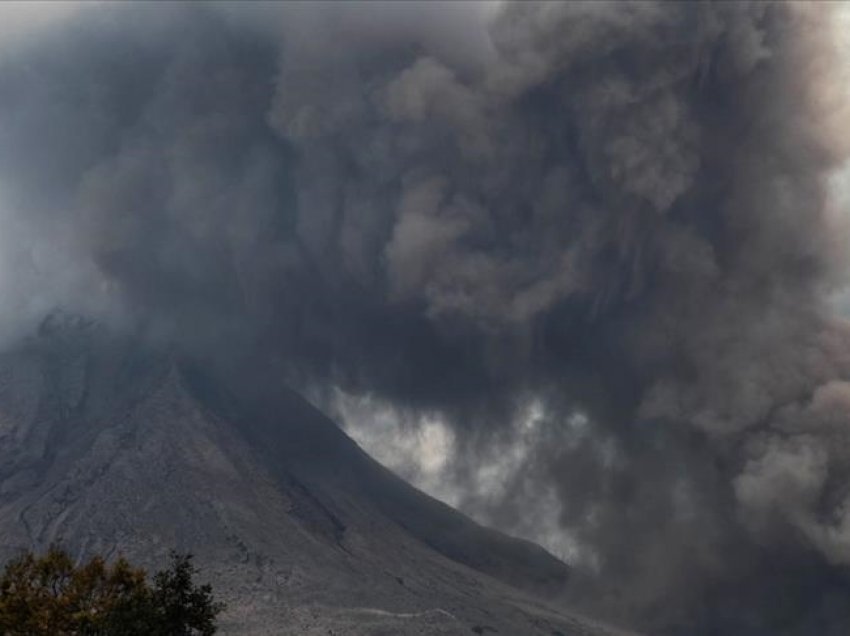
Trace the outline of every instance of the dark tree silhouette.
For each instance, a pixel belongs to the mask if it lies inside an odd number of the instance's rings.
[[[154,585],[152,593],[152,607],[155,613],[159,630],[158,634],[173,636],[190,636],[196,634],[208,636],[216,632],[215,621],[217,614],[223,610],[223,605],[214,601],[211,586],[207,584],[198,586],[193,583],[193,577],[198,571],[191,562],[192,556],[172,553],[172,564],[170,569],[160,571],[154,577]]]
[[[39,557],[29,552],[7,563],[0,579],[0,636],[210,636],[216,632],[216,618],[225,606],[215,601],[210,585],[196,585],[192,579],[198,572],[192,562],[192,555],[171,554],[171,568],[155,573],[151,586],[143,570],[132,566],[122,557],[110,565],[101,557],[96,556],[84,564],[76,565],[66,551],[53,545],[45,555]]]

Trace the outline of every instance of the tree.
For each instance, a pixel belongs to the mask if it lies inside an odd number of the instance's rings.
[[[211,586],[207,584],[199,586],[193,584],[192,577],[199,572],[191,562],[192,556],[172,553],[172,565],[170,569],[158,572],[154,578],[154,586],[151,600],[160,634],[172,636],[191,636],[195,634],[210,636],[215,633],[216,616],[224,609],[223,605],[214,601]]]
[[[152,586],[148,582],[144,570],[132,566],[122,557],[110,565],[102,558],[97,556],[82,565],[76,565],[66,551],[53,545],[44,556],[38,557],[29,552],[7,563],[0,581],[0,636],[210,636],[216,632],[216,617],[225,607],[215,601],[209,585],[194,585],[193,576],[199,572],[192,563],[192,555],[171,554],[171,568],[155,573]]]

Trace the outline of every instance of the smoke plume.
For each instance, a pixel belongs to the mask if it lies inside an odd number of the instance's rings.
[[[54,305],[95,314],[195,355],[241,360],[317,396],[339,392],[381,405],[409,428],[440,421],[455,451],[436,462],[458,505],[509,531],[531,534],[543,508],[579,553],[569,601],[658,634],[845,635],[850,625],[850,332],[830,301],[847,271],[845,213],[831,196],[830,184],[850,151],[846,71],[836,53],[833,7],[741,2],[367,3],[81,5],[12,38],[0,28],[0,336],[10,343]],[[497,486],[474,489],[483,461],[502,457]]]

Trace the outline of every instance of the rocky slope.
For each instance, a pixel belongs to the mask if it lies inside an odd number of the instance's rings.
[[[556,591],[569,574],[566,567],[540,548],[481,527],[450,508],[422,494],[374,462],[333,424],[296,394],[234,372],[226,376],[105,333],[95,326],[63,319],[46,323],[38,337],[0,357],[0,558],[7,558],[19,550],[59,541],[77,553],[121,553],[150,568],[162,565],[169,550],[193,551],[205,574],[229,607],[223,622],[224,632],[237,634],[450,634],[477,633],[569,635],[618,633],[534,600]]]

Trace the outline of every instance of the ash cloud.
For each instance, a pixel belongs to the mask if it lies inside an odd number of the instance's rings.
[[[5,48],[0,64],[0,168],[5,234],[49,251],[60,228],[68,249],[40,264],[38,281],[22,272],[33,251],[12,243],[2,254],[15,273],[1,289],[6,298],[43,295],[35,309],[5,319],[10,334],[50,302],[75,302],[200,356],[240,357],[306,391],[370,396],[394,407],[413,428],[423,414],[446,423],[456,447],[448,470],[462,506],[508,530],[524,529],[536,506],[559,502],[558,525],[592,558],[592,567],[578,567],[569,599],[602,614],[663,634],[838,634],[848,629],[850,542],[847,436],[850,399],[850,330],[831,310],[830,295],[841,282],[847,228],[830,204],[828,182],[848,154],[847,111],[831,40],[830,11],[785,3],[398,3],[86,6],[41,33]],[[482,460],[522,439],[523,455],[494,498],[469,487]],[[516,427],[531,403],[543,405],[532,430]]]

